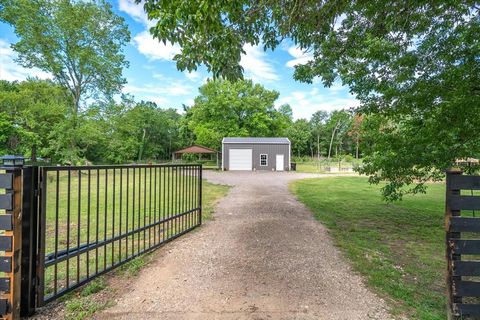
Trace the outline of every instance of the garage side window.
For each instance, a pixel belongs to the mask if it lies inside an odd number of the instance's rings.
[[[268,155],[266,154],[260,154],[260,166],[267,166],[268,164]]]

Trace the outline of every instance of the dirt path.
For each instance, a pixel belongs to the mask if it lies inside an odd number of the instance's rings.
[[[348,264],[333,244],[324,227],[312,218],[312,214],[288,192],[288,182],[293,179],[304,178],[310,175],[283,173],[204,172],[209,181],[235,186],[218,205],[214,218],[199,229],[159,249],[165,252],[146,268],[132,284],[132,289],[118,299],[115,306],[97,316],[101,319],[295,319],[389,319],[384,301],[366,289],[361,278],[350,270]]]

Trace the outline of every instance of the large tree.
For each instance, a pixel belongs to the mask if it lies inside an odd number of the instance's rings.
[[[151,33],[160,40],[178,43],[183,49],[175,58],[179,69],[193,70],[200,64],[205,64],[215,75],[235,79],[241,77],[240,58],[245,44],[262,45],[266,48],[275,48],[285,39],[311,54],[311,62],[296,67],[294,78],[308,83],[319,76],[327,87],[339,78],[361,102],[362,113],[378,115],[382,118],[376,131],[379,142],[369,149],[362,172],[371,175],[371,182],[390,181],[383,190],[386,197],[394,200],[407,192],[424,191],[423,183],[431,179],[440,179],[444,170],[450,167],[456,158],[480,155],[480,140],[475,138],[480,124],[480,5],[478,1],[391,1],[383,0],[361,1],[265,0],[219,1],[195,1],[175,0],[167,1],[145,0],[145,8],[150,18],[158,20]]]
[[[305,155],[309,153],[309,144],[312,135],[312,131],[310,123],[305,119],[298,119],[290,125],[286,131],[287,136],[291,142],[291,151],[293,156],[299,157]]]
[[[6,147],[0,149],[0,153],[8,153],[29,155],[32,161],[36,161],[37,155],[49,158],[56,156],[49,151],[50,139],[58,124],[65,122],[65,114],[71,104],[71,99],[69,99],[64,88],[50,81],[39,80],[35,79],[30,79],[23,82],[11,82],[0,80],[0,114],[2,118],[9,122],[8,126],[0,125],[1,132],[8,132],[3,139],[1,144]]]
[[[28,0],[0,0],[0,20],[12,25],[20,41],[11,46],[18,54],[18,62],[25,67],[36,67],[51,74],[56,81],[68,89],[73,98],[73,115],[77,116],[83,98],[104,96],[109,97],[119,92],[125,80],[122,76],[122,68],[128,65],[122,52],[122,47],[130,40],[130,34],[124,20],[113,12],[110,4],[105,1],[41,0],[32,1]]]
[[[285,106],[281,108],[283,113],[276,110],[274,106],[275,101],[278,97],[278,92],[268,90],[259,84],[255,84],[250,80],[231,82],[227,80],[218,80],[216,81],[209,81],[199,89],[200,95],[196,97],[194,105],[188,110],[189,126],[195,135],[197,143],[214,148],[220,148],[222,137],[229,136],[252,136],[256,137],[269,136],[282,136],[290,120],[289,115],[289,108]]]

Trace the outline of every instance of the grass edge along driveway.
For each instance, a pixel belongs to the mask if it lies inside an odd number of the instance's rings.
[[[430,185],[426,194],[405,197],[403,201],[395,203],[387,203],[382,201],[378,186],[369,185],[366,178],[358,177],[333,177],[329,178],[300,180],[291,183],[289,187],[299,200],[312,210],[316,218],[327,227],[336,244],[350,260],[354,269],[364,276],[368,285],[389,303],[393,315],[400,318],[429,320],[446,319],[444,272],[444,201],[445,187],[443,183]]]

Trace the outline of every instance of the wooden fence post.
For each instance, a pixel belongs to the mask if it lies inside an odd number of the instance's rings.
[[[0,197],[0,209],[5,209],[5,214],[0,215],[0,229],[4,231],[0,238],[0,251],[6,252],[0,259],[0,271],[4,272],[6,276],[0,278],[0,317],[3,319],[20,319],[21,264],[21,245],[22,223],[22,176],[23,158],[7,156],[3,158],[3,167],[0,168],[6,172],[0,176],[0,188],[7,190]]]
[[[451,245],[451,240],[460,238],[460,232],[451,232],[450,227],[451,217],[460,216],[461,212],[460,210],[452,210],[450,205],[452,197],[460,195],[460,189],[453,189],[451,182],[453,176],[462,175],[462,170],[451,170],[446,172],[446,203],[445,220],[446,242],[447,277],[446,275],[447,289],[447,319],[450,320],[456,319],[455,313],[452,306],[456,303],[461,303],[462,301],[461,297],[455,297],[452,289],[456,282],[462,278],[458,276],[454,276],[453,269],[454,261],[460,260],[460,255],[455,253]]]

